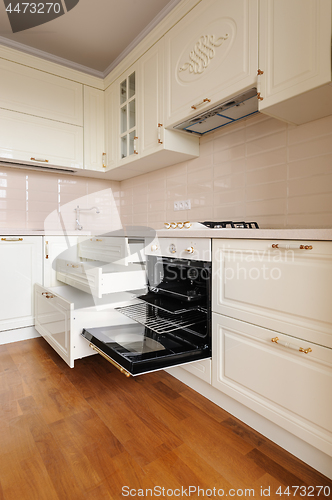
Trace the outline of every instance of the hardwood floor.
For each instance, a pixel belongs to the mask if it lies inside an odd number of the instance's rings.
[[[218,498],[218,491],[235,498],[249,497],[248,489],[254,490],[250,496],[261,497],[261,488],[265,489],[265,496],[278,499],[287,498],[288,494],[278,495],[277,490],[284,492],[288,486],[303,486],[296,496],[317,496],[318,490],[312,495],[309,486],[329,486],[332,493],[332,482],[166,373],[160,372],[128,379],[100,356],[94,356],[75,362],[75,368],[71,370],[42,338],[0,346],[0,500],[100,500],[138,497],[149,498],[157,497],[166,498],[187,497],[200,498],[208,496]],[[191,487],[201,488],[200,492],[187,489]],[[322,490],[318,498],[327,498]],[[291,497],[295,490],[290,488]]]

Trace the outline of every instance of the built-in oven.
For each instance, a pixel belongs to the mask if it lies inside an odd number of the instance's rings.
[[[116,308],[118,321],[113,317],[112,323],[104,327],[83,329],[82,336],[90,343],[90,347],[114,364],[126,375],[137,375],[211,357],[211,239],[179,238],[178,239],[164,238],[146,244],[147,290],[125,306]]]

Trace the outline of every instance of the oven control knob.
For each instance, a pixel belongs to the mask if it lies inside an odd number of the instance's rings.
[[[171,252],[172,254],[176,253],[176,248],[175,244],[171,244],[169,247],[170,254]]]
[[[191,247],[187,247],[185,250],[186,252],[191,254],[194,253],[194,249],[191,245]]]
[[[158,245],[154,244],[156,245],[151,245],[151,251],[157,251],[158,249]]]

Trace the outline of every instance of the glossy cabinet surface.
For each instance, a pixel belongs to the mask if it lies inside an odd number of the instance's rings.
[[[165,93],[165,123],[167,127],[172,125],[244,90],[256,86],[258,62],[258,2],[254,0],[203,0],[195,7],[165,35],[165,80],[166,84]]]
[[[259,85],[262,98],[259,103],[260,111],[290,122],[298,124],[317,119],[332,113],[331,58],[331,0],[262,0],[260,4],[260,22],[259,67],[262,72]]]
[[[78,169],[83,168],[83,127],[68,124],[7,110],[0,109],[0,158],[9,162],[20,162],[37,165],[45,167],[52,166],[66,167],[69,169]]]
[[[55,75],[13,62],[4,59],[0,59],[0,70],[1,74],[0,85],[0,108],[1,108],[75,125],[83,126],[83,86],[75,82]]]
[[[36,282],[42,283],[42,236],[0,236],[0,274],[1,278],[0,299],[0,331],[8,330],[30,326],[34,325],[34,306],[33,287]]]
[[[289,336],[213,313],[213,366],[212,385],[216,388],[277,424],[332,457],[332,422],[331,418],[332,408],[331,388],[332,382],[332,350],[318,345]],[[279,343],[270,341],[278,339]]]

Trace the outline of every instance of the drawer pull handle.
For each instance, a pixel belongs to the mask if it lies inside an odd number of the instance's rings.
[[[106,153],[102,153],[102,167],[106,169]]]
[[[45,258],[48,259],[49,259],[49,243],[47,240],[45,243]]]
[[[31,161],[34,161],[47,163],[50,161],[46,159],[43,159],[31,157]]]
[[[55,298],[55,295],[52,294],[47,292],[43,292],[42,294],[46,299],[50,299]]]
[[[79,268],[79,265],[69,264],[67,262],[67,267],[75,268]]]
[[[312,349],[311,348],[307,348],[305,349],[301,347],[299,347],[293,344],[291,344],[287,342],[280,341],[278,337],[276,337],[271,339],[272,342],[297,351],[307,354],[310,352],[312,352]]]
[[[164,126],[160,123],[158,123],[158,144],[163,144],[163,141],[161,141],[161,128]]]
[[[282,244],[272,244],[272,248],[275,249],[293,249],[308,250],[312,250],[314,246],[310,245],[300,245]]]
[[[257,95],[257,99],[262,101],[262,100],[265,98],[261,97],[261,92],[258,92]]]
[[[14,242],[19,241],[23,241],[23,238],[1,238],[1,241]]]
[[[195,110],[202,105],[208,102],[211,102],[211,99],[206,98],[204,99],[200,102],[196,104],[191,106],[191,108]]]
[[[131,374],[117,363],[97,347],[91,343],[89,345],[91,348],[102,356],[109,362],[114,366],[123,374],[127,377],[130,377]]]
[[[104,241],[101,239],[96,239],[95,241],[100,242]]]

